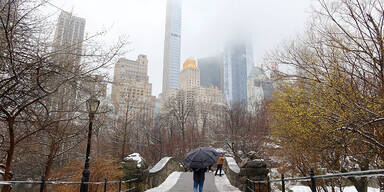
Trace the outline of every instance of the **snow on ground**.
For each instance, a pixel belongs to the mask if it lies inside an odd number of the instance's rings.
[[[311,192],[311,189],[307,186],[291,186],[288,188],[295,192]],[[343,188],[343,192],[357,192],[357,190],[352,186],[348,186],[350,187],[345,187]],[[369,186],[368,191],[369,192],[378,192],[381,190],[374,188],[370,188]],[[337,188],[336,187],[336,192],[340,192],[341,191]],[[331,190],[331,188],[328,189]]]
[[[171,189],[177,182],[180,177],[180,176],[182,172],[172,172],[163,183],[159,186],[158,187],[147,190],[146,192],[165,192]]]
[[[141,163],[143,159],[139,153],[133,153],[124,158],[125,161],[133,160],[137,162],[137,168],[141,168]]]
[[[161,159],[153,168],[149,170],[150,173],[154,173],[157,172],[162,169],[171,158],[172,157],[165,157]]]
[[[215,176],[215,184],[218,191],[223,192],[242,192],[239,189],[231,185],[226,175],[224,173],[221,177],[219,176]]]

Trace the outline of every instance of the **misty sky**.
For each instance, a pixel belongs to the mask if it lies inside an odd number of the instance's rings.
[[[312,0],[183,0],[181,64],[187,57],[198,58],[217,55],[221,51],[226,39],[237,35],[237,31],[246,31],[252,33],[255,64],[260,66],[265,53],[279,46],[282,41],[291,39],[303,30],[310,14]],[[163,56],[163,52],[165,29],[166,0],[53,0],[52,3],[68,11],[72,10],[73,14],[86,19],[86,33],[94,33],[108,28],[108,39],[115,42],[120,35],[129,36],[131,51],[124,57],[135,60],[138,54],[144,54],[148,56],[149,62],[149,75],[150,81],[153,85],[153,95],[157,95],[161,92]]]

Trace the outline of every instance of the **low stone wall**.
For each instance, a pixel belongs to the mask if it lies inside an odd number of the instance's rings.
[[[239,167],[235,160],[231,157],[226,157],[226,160],[224,164],[223,168],[231,184],[236,187],[243,191],[247,191],[246,188],[247,178],[254,180],[258,180],[262,181],[267,179],[267,176],[269,171],[264,161],[259,159],[251,160],[247,160],[241,163],[241,166]],[[258,187],[260,187],[260,191],[265,192],[267,191],[267,185],[263,184],[259,186],[256,186],[255,190],[259,192]]]
[[[183,171],[183,167],[181,167],[179,162],[177,162],[174,158],[170,157],[163,157],[152,169],[147,169],[147,166],[137,166],[137,162],[133,161],[125,162],[123,164],[123,170],[125,174],[125,179],[129,179],[138,178],[137,182],[129,183],[126,188],[135,188],[134,192],[142,192],[148,189],[156,187],[163,183],[170,174],[175,171]]]
[[[166,180],[166,179],[172,172],[177,171],[183,171],[183,168],[179,165],[181,164],[174,159],[175,158],[169,157],[163,157],[151,170],[150,168],[147,180],[148,188],[153,188],[158,186]]]
[[[241,182],[239,174],[240,174],[240,169],[233,157],[226,157],[226,161],[224,162],[223,169],[225,172],[227,177],[231,184],[232,185],[240,189],[243,189],[243,183]]]
[[[251,190],[246,190],[246,186],[245,185],[247,181],[247,177],[248,178],[254,181],[266,181],[268,176],[269,170],[264,160],[260,159],[256,159],[250,160],[248,159],[241,163],[239,176],[242,183],[244,183],[244,187],[243,190],[245,191],[249,191]],[[267,192],[268,190],[268,185],[266,184],[261,184],[253,185],[253,183],[250,187],[255,191]]]

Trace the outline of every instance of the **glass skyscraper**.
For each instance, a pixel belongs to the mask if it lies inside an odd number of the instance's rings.
[[[204,87],[208,88],[212,86],[216,87],[222,91],[223,91],[223,66],[224,68],[223,62],[223,58],[220,54],[220,56],[213,57],[209,57],[198,59],[198,64],[200,71],[200,83],[202,87]]]
[[[163,75],[163,79],[162,92],[165,93],[170,89],[178,89],[179,85],[180,59],[181,35],[181,28],[182,0],[167,0],[166,24],[165,35],[164,52]]]
[[[236,102],[247,102],[247,78],[250,71],[253,65],[253,57],[251,41],[240,41],[239,40],[228,43],[224,53],[224,96],[229,104],[232,104]]]

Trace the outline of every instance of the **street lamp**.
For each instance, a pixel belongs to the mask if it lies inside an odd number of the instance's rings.
[[[86,156],[84,170],[83,170],[81,183],[80,192],[88,192],[88,184],[85,184],[85,182],[89,182],[90,171],[89,170],[89,160],[91,144],[92,132],[92,126],[95,112],[96,113],[97,112],[100,102],[96,97],[92,96],[86,101],[87,110],[89,114],[89,122],[88,139],[87,143]]]

